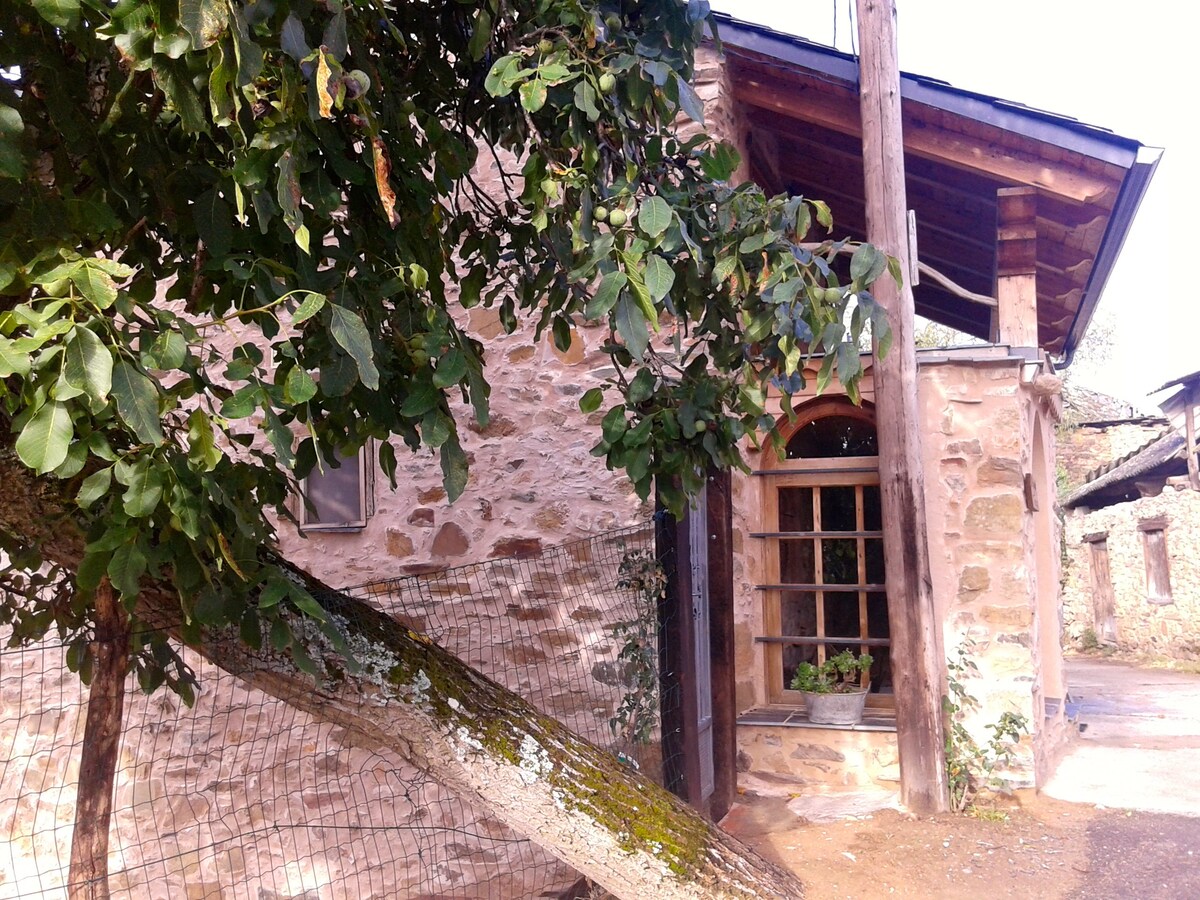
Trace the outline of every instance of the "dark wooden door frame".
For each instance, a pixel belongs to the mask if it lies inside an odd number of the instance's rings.
[[[688,521],[678,521],[658,502],[655,523],[657,554],[666,576],[666,592],[659,608],[660,643],[659,650],[663,766],[665,786],[716,820],[724,816],[736,796],[736,729],[733,612],[731,488],[729,472],[709,472],[707,510],[710,658],[712,691],[714,792],[707,798],[702,797],[699,753],[698,704],[693,685],[696,636],[691,608],[691,577]]]

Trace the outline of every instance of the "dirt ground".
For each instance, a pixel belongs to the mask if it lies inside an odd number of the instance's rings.
[[[1023,791],[1015,797],[1000,799],[979,813],[918,818],[890,810],[824,824],[805,824],[789,811],[783,799],[743,797],[725,826],[766,856],[796,872],[806,885],[809,900],[891,897],[929,899],[990,897],[1102,900],[1131,897],[1148,900],[1200,897],[1200,819],[1103,809],[1060,801]]]

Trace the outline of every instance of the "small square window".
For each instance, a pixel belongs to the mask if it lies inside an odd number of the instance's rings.
[[[337,467],[327,463],[311,472],[302,483],[303,498],[308,502],[302,502],[299,516],[302,529],[308,531],[358,530],[364,528],[370,512],[370,480],[366,462],[369,456],[365,448],[349,457],[336,452]]]

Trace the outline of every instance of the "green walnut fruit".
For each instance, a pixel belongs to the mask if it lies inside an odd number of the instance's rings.
[[[602,222],[608,218],[609,213],[606,207],[602,206],[596,206],[593,210],[592,216],[595,221]]]
[[[400,112],[404,115],[409,116],[416,112],[417,107],[414,101],[410,98],[405,98],[400,104]]]
[[[619,29],[622,25],[622,20],[620,16],[615,13],[609,13],[605,18],[605,23],[608,28],[614,30]]]
[[[840,289],[833,287],[826,287],[823,296],[823,301],[828,304],[835,304],[840,302],[842,298],[842,292]]]
[[[626,213],[621,209],[613,209],[608,215],[608,220],[610,225],[615,228],[619,228],[626,224],[628,217]]]
[[[554,42],[548,38],[542,38],[537,45],[539,50],[543,55],[548,54],[554,49]]]
[[[615,89],[616,83],[615,75],[606,72],[598,79],[598,85],[601,92],[606,94],[611,92]]]

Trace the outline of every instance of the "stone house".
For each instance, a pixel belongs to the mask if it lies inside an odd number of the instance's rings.
[[[971,641],[981,674],[969,687],[982,703],[970,727],[978,732],[1004,712],[1021,713],[1031,728],[1010,774],[1014,784],[1042,784],[1067,733],[1059,616],[1060,528],[1056,513],[1055,426],[1062,412],[1056,366],[1066,364],[1082,339],[1160,153],[1098,127],[916,76],[902,76],[907,194],[921,266],[914,289],[917,314],[988,342],[980,346],[922,351],[918,354],[923,459],[934,594],[944,650]],[[710,598],[712,620],[696,632],[700,656],[713,664],[697,688],[700,710],[715,698],[717,744],[699,742],[702,772],[758,789],[779,791],[894,783],[900,767],[891,685],[911,661],[890,657],[889,619],[904,603],[888,598],[874,422],[889,411],[876,406],[869,359],[859,407],[836,387],[797,396],[796,421],[786,428],[787,459],[750,452],[750,476],[734,475],[728,490],[731,522],[728,596]],[[431,457],[412,458],[395,493],[375,488],[371,465],[360,459],[307,485],[316,512],[306,514],[302,535],[285,534],[283,551],[333,583],[354,584],[499,556],[537,554],[544,545],[646,519],[626,478],[603,468],[588,452],[599,439],[599,414],[581,415],[577,397],[607,376],[600,329],[582,326],[566,353],[524,331],[505,336],[494,311],[477,307],[465,314],[470,331],[486,342],[494,419],[463,442],[473,461],[468,489],[454,506],[446,504]],[[866,239],[856,60],[835,50],[721,16],[722,56],[707,50],[699,61],[697,85],[711,130],[736,143],[744,163],[736,178],[830,202],[838,236]],[[812,727],[789,683],[798,661],[824,658],[843,646],[875,656],[867,720],[853,728]],[[576,651],[570,616],[544,600],[559,652]]]
[[[1127,651],[1184,660],[1200,660],[1200,566],[1196,536],[1200,531],[1200,467],[1197,457],[1195,420],[1200,372],[1164,384],[1160,391],[1169,391],[1160,404],[1165,417],[1159,420],[1159,433],[1123,454],[1113,454],[1105,464],[1088,473],[1062,503],[1065,511],[1063,612],[1066,639],[1085,645],[1106,644]],[[1129,429],[1129,423],[1113,423],[1112,427]]]

